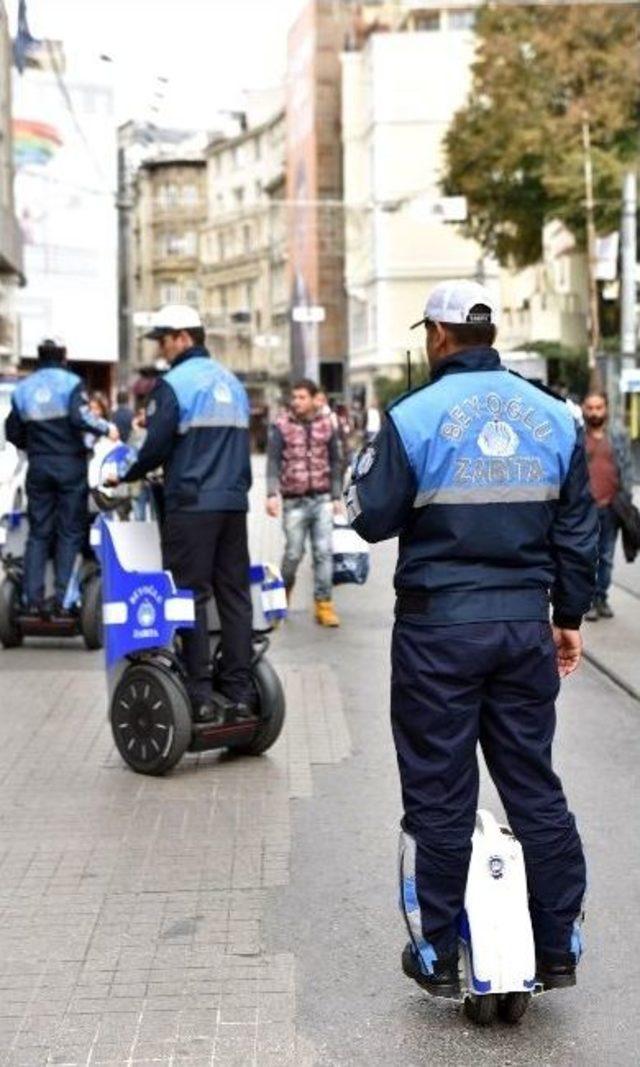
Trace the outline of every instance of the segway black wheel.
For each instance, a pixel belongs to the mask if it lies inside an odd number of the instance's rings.
[[[487,995],[479,996],[472,995],[465,998],[464,1003],[464,1012],[467,1018],[477,1025],[484,1026],[491,1025],[496,1017],[497,1005],[497,996],[488,993]]]
[[[497,1008],[497,1012],[500,1019],[510,1024],[514,1024],[520,1021],[527,1011],[531,1000],[531,994],[524,992],[512,992],[499,999]]]
[[[261,714],[267,716],[257,728],[250,742],[233,745],[234,752],[247,755],[259,756],[273,746],[281,732],[285,717],[285,700],[284,691],[279,676],[269,661],[264,656],[252,668],[253,678],[258,696],[258,707]]]
[[[115,743],[122,758],[135,772],[151,775],[162,775],[175,766],[189,745],[192,731],[192,722],[187,694],[178,680],[167,669],[155,664],[137,664],[126,669],[115,690],[111,704],[110,719]]]
[[[103,644],[102,595],[102,582],[99,573],[92,573],[83,586],[80,613],[80,626],[85,645],[88,650],[94,650],[102,648]]]
[[[18,585],[10,578],[5,578],[0,585],[0,642],[5,649],[18,647],[22,644],[23,636],[18,623],[18,616],[20,604],[20,593]]]

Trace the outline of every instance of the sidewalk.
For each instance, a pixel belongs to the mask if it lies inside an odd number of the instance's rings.
[[[335,765],[349,756],[350,742],[335,673],[321,658],[287,664],[285,629],[274,638],[272,654],[286,688],[288,718],[282,737],[266,757],[228,758],[218,753],[189,756],[165,779],[133,775],[115,752],[106,720],[105,687],[100,654],[89,654],[73,642],[0,652],[0,1053],[0,1063],[9,1067],[98,1067],[169,1067],[304,1066],[308,1061],[295,1030],[296,974],[292,952],[269,952],[265,947],[264,920],[269,901],[288,883],[291,851],[291,800],[313,794],[313,765]],[[260,500],[250,519],[254,559],[279,558],[279,523],[267,520]],[[260,470],[255,493],[261,498]]]
[[[612,586],[609,595],[610,602],[615,614],[613,620],[600,620],[594,623],[584,622],[582,629],[586,655],[595,665],[640,701],[640,656],[636,653],[640,643],[640,557],[631,565],[625,561],[619,540],[616,552]],[[636,504],[640,504],[640,500],[636,498]]]

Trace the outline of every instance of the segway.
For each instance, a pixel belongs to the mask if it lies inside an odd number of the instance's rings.
[[[544,991],[536,976],[535,948],[528,903],[527,881],[522,848],[508,826],[499,824],[490,811],[478,810],[472,842],[472,851],[465,897],[465,905],[459,927],[461,978],[461,999],[465,1016],[477,1025],[489,1025],[497,1018],[508,1023],[517,1023],[526,1013],[533,997]],[[415,885],[415,840],[403,830],[400,839],[400,905],[411,939],[416,951],[423,940],[420,912]]]
[[[25,637],[31,636],[64,638],[82,635],[87,649],[94,650],[102,647],[101,580],[99,567],[95,561],[78,556],[67,587],[61,611],[54,605],[53,590],[53,569],[51,563],[47,564],[45,579],[45,603],[53,604],[50,610],[44,609],[38,617],[26,612],[23,606],[24,554],[28,532],[27,518],[23,513],[13,512],[0,520],[0,551],[3,576],[0,585],[0,642],[5,649],[20,647]]]
[[[108,520],[102,514],[92,530],[92,543],[97,546],[103,577],[103,613],[110,724],[117,749],[127,765],[140,774],[162,775],[175,766],[186,751],[197,752],[223,748],[247,755],[260,755],[273,745],[281,732],[285,715],[285,701],[281,682],[266,656],[270,631],[286,614],[286,600],[282,578],[267,566],[252,567],[250,576],[254,613],[254,634],[252,676],[256,694],[256,714],[246,721],[194,722],[176,631],[194,626],[194,605],[192,592],[176,589],[171,573],[162,569],[160,541],[157,521],[120,523]],[[220,664],[219,629],[214,603],[209,606],[212,684]]]

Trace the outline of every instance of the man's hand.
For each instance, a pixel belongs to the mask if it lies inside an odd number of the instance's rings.
[[[280,501],[278,495],[271,495],[267,497],[266,508],[267,515],[274,518],[278,517],[280,510]]]
[[[118,429],[116,425],[110,422],[109,427],[108,436],[110,440],[115,442],[120,440],[120,434]]]
[[[579,665],[582,657],[583,642],[579,630],[563,629],[553,626],[553,636],[557,652],[557,661],[560,678],[566,677],[575,671]]]
[[[333,512],[334,516],[341,517],[346,517],[345,507],[342,500],[338,499],[332,501]]]

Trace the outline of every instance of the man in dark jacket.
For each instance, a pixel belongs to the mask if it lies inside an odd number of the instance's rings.
[[[585,617],[590,621],[613,618],[613,611],[608,600],[608,592],[611,581],[615,548],[619,526],[619,522],[613,504],[619,492],[631,495],[633,486],[631,455],[628,436],[621,427],[608,427],[608,402],[605,393],[595,391],[588,394],[583,401],[583,413],[586,427],[585,442],[591,490],[598,509],[599,531],[598,562],[594,600]]]
[[[113,441],[118,439],[117,427],[91,412],[86,391],[80,378],[66,368],[66,348],[58,341],[47,339],[38,347],[38,369],[19,383],[12,396],[12,409],[5,425],[7,439],[18,448],[26,451],[29,460],[26,481],[29,529],[24,566],[24,595],[27,611],[39,616],[45,608],[45,569],[54,541],[55,603],[50,607],[58,615],[64,613],[66,592],[76,556],[81,551],[86,531],[88,490],[86,453],[83,434],[108,435]]]
[[[580,921],[585,882],[585,864],[580,839],[550,758],[560,678],[576,670],[581,657],[580,622],[592,599],[598,522],[590,494],[582,435],[564,402],[505,370],[494,347],[496,310],[487,289],[464,280],[438,286],[429,297],[424,314],[431,382],[391,405],[377,438],[358,455],[346,503],[356,532],[371,542],[400,535],[395,583],[397,596],[392,651],[391,713],[405,808],[403,828],[416,842],[415,882],[423,932],[403,951],[404,972],[436,996],[458,993],[458,939],[478,793],[477,741],[525,855],[539,979],[547,988],[574,984],[580,949]]]
[[[112,416],[114,424],[117,426],[121,439],[124,443],[128,443],[131,434],[134,414],[129,404],[129,395],[127,390],[119,390],[117,394],[117,406]]]
[[[157,341],[161,357],[171,363],[171,370],[155,385],[146,408],[147,436],[136,460],[126,473],[124,481],[136,481],[161,465],[164,469],[164,518],[162,526],[163,560],[178,585],[195,591],[196,628],[183,631],[184,658],[195,715],[203,721],[228,721],[250,715],[253,698],[250,668],[252,653],[252,609],[249,581],[249,560],[246,517],[251,480],[248,397],[239,380],[204,349],[204,332],[198,312],[188,306],[174,305],[162,308],[155,316],[156,325],[147,336]],[[206,606],[213,591],[220,618],[222,663],[218,692],[212,693],[211,665]]]

